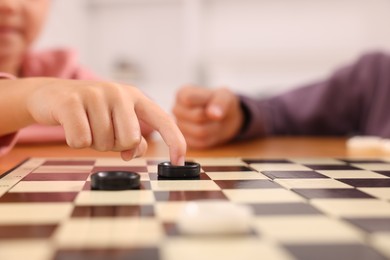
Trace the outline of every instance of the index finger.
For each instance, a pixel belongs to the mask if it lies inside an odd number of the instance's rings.
[[[185,139],[183,135],[174,121],[174,120],[157,105],[146,97],[141,97],[141,100],[135,104],[135,109],[136,113],[140,119],[149,125],[154,129],[159,132],[169,149],[170,156],[170,160],[173,165],[184,165],[185,160],[185,156],[187,147]]]

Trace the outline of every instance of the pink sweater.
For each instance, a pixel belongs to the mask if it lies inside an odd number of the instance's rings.
[[[99,79],[95,75],[78,64],[76,55],[74,52],[67,50],[54,50],[36,53],[31,53],[26,56],[23,62],[22,73],[21,77],[53,77],[65,79],[82,79],[86,80]],[[20,130],[16,133],[0,136],[0,156],[9,152],[16,143],[29,143],[60,142],[64,142],[65,138],[64,132],[62,126],[53,126],[33,125]],[[16,76],[0,72],[0,79],[14,79]]]

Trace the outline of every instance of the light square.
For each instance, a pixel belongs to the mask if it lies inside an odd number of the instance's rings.
[[[390,233],[388,232],[384,233],[379,233],[373,234],[370,238],[371,242],[373,246],[374,247],[381,252],[387,257],[390,259]]]
[[[159,202],[155,204],[155,212],[158,219],[165,222],[173,222],[177,221],[178,218],[182,212],[187,202],[183,201],[176,201],[172,202]]]
[[[0,224],[50,224],[57,223],[69,217],[74,206],[70,203],[10,203],[8,204],[0,204]]]
[[[234,172],[207,172],[206,174],[213,180],[252,180],[265,179],[269,179],[264,175],[258,172],[252,171],[238,171]]]
[[[243,190],[223,190],[223,192],[232,202],[241,203],[276,203],[297,202],[301,202],[304,200],[302,197],[291,191],[283,189],[247,189]]]
[[[290,163],[253,163],[255,164],[250,164],[250,167],[255,169],[258,171],[311,171],[313,170],[303,165]]]
[[[173,181],[167,180],[163,180],[165,181],[153,181],[149,182],[151,183],[152,190],[157,191],[194,191],[215,190],[220,190],[219,186],[213,181],[209,180],[171,180]]]
[[[158,166],[156,165],[147,165],[147,169],[148,173],[157,173],[158,171]]]
[[[390,171],[390,163],[356,163],[351,165],[365,170],[378,171]]]
[[[183,238],[177,238],[168,240],[162,249],[162,259],[177,260],[187,260],[212,259],[235,260],[239,259],[252,260],[266,259],[267,260],[293,260],[282,248],[270,243],[255,238],[245,237],[247,238],[237,237],[185,237]],[[189,253],[194,251],[196,249],[196,253]]]
[[[9,192],[77,192],[81,191],[85,183],[84,181],[21,181],[10,190]]]
[[[84,191],[80,192],[76,198],[75,203],[77,205],[89,205],[93,206],[106,205],[124,205],[153,204],[155,200],[154,197],[153,192],[148,190],[126,190],[124,191]]]
[[[233,158],[224,157],[222,158],[194,158],[194,161],[198,163],[202,166],[245,166],[248,165],[239,158],[231,157]]]
[[[57,231],[54,238],[60,247],[74,248],[85,247],[95,248],[106,247],[115,247],[156,246],[161,240],[163,236],[163,232],[161,224],[156,220],[152,218],[99,218],[93,219],[77,218],[73,218],[70,220],[63,224]]]
[[[0,259],[7,260],[16,260],[20,259],[37,260],[51,260],[54,252],[53,247],[49,241],[41,240],[19,240],[11,241],[13,240],[5,241],[0,241]]]
[[[307,189],[326,188],[352,188],[351,186],[336,180],[330,179],[274,179],[274,181],[289,189],[304,189],[309,188]]]
[[[303,244],[318,243],[354,242],[363,240],[362,234],[352,226],[335,219],[332,219],[322,215],[315,215],[311,216],[283,216],[261,217],[255,218],[254,225],[260,234],[263,234],[268,237],[279,242],[290,243],[305,243]]]
[[[374,199],[312,199],[311,202],[314,206],[323,211],[331,215],[338,217],[390,217],[390,203],[385,202]]]

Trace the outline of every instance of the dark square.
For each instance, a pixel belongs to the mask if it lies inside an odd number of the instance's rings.
[[[390,178],[379,179],[375,178],[370,178],[368,179],[337,179],[337,180],[352,186],[355,187],[390,187]]]
[[[91,173],[31,173],[22,179],[22,181],[83,181],[87,180],[90,174]]]
[[[95,160],[47,160],[41,165],[48,166],[62,166],[60,165],[67,166],[84,166],[93,165],[95,164]]]
[[[215,180],[215,183],[222,189],[258,189],[277,188],[282,188],[280,185],[269,180]]]
[[[347,218],[343,219],[362,229],[369,233],[380,232],[390,232],[390,217],[384,218],[386,217],[380,218]]]
[[[151,186],[150,181],[140,181],[141,185],[140,186],[140,190],[150,190],[151,188]]]
[[[78,193],[76,192],[27,192],[25,193],[7,193],[0,197],[0,203],[7,203],[28,202],[73,202]]]
[[[245,166],[238,165],[240,166],[201,166],[202,169],[206,172],[231,172],[238,171],[236,172],[243,171],[255,171],[255,170],[249,167]]]
[[[164,230],[166,235],[170,237],[175,237],[180,236],[180,233],[178,229],[176,224],[172,222],[164,222],[163,225]]]
[[[90,181],[86,181],[82,189],[83,190],[91,190],[91,182]]]
[[[102,217],[155,217],[154,208],[152,205],[141,205],[139,206],[75,206],[72,213],[71,217],[85,217],[89,218]]]
[[[373,171],[380,174],[381,174],[385,176],[390,177],[390,171]]]
[[[127,171],[139,173],[140,172],[148,172],[147,167],[145,166],[100,166],[98,167],[94,167],[92,171],[92,172],[107,171]]]
[[[163,178],[159,177],[157,173],[149,173],[149,176],[150,180],[157,180],[161,181],[168,180],[211,180],[209,176],[203,172],[201,172],[199,176],[200,177],[192,178],[181,179],[179,178]]]
[[[143,248],[123,249],[117,248],[119,249],[79,249],[81,250],[73,249],[64,249],[58,250],[55,256],[54,255],[54,260],[107,260],[107,259],[114,260],[160,260],[158,248]]]
[[[252,209],[255,215],[305,215],[322,214],[321,212],[309,204],[303,203],[283,203],[271,204],[266,203],[262,204],[249,204],[249,205]]]
[[[242,160],[247,164],[264,163],[291,163],[291,161],[284,159],[256,159],[246,158]]]
[[[57,225],[52,224],[46,225],[41,224],[38,224],[34,225],[0,225],[0,240],[3,239],[33,239],[31,238],[38,239],[48,239],[51,237],[57,226]]]
[[[163,225],[164,230],[166,235],[169,237],[178,237],[182,235],[179,230],[176,224],[172,222],[164,222]],[[248,236],[255,237],[259,237],[259,234],[253,229],[249,231],[248,234],[243,234],[247,237]],[[239,234],[238,236],[240,236]],[[230,236],[231,238],[231,235]]]
[[[372,248],[365,245],[355,244],[315,244],[309,245],[283,245],[296,259],[303,260],[329,260],[333,259],[342,260],[385,260],[386,258],[378,252]]]
[[[154,193],[157,201],[184,201],[205,200],[227,200],[227,198],[222,191],[155,191]]]
[[[304,165],[307,167],[314,170],[360,170],[362,169],[349,165]]]
[[[376,159],[339,159],[342,161],[352,164],[365,164],[374,163],[372,164],[381,163],[386,163],[385,161]]]
[[[284,179],[288,179],[311,178],[328,178],[328,177],[314,171],[262,171],[263,174],[272,179],[279,179],[277,178]]]
[[[293,191],[304,197],[308,199],[312,199],[331,198],[373,198],[372,196],[365,193],[361,191],[352,188],[350,189],[292,189],[292,192]]]
[[[140,187],[137,189],[142,190],[149,190],[151,189],[151,185],[149,181],[140,181]],[[82,189],[83,190],[92,190],[91,187],[91,183],[90,181],[86,181]]]

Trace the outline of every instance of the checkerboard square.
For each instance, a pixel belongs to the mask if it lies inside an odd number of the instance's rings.
[[[365,193],[361,191],[354,189],[346,189],[334,188],[332,189],[293,189],[293,191],[308,199],[330,198],[372,198],[372,196]]]
[[[362,229],[369,233],[380,232],[389,232],[390,234],[390,217],[383,217],[381,218],[346,218],[345,220]]]
[[[215,183],[222,189],[258,189],[277,188],[281,188],[281,186],[269,180],[215,180]]]
[[[139,205],[135,206],[135,205],[131,206],[125,205],[127,206],[75,206],[72,213],[72,217],[94,218],[99,217],[146,217],[150,217],[154,216],[154,207],[151,205]]]
[[[304,179],[313,178],[328,178],[328,177],[314,171],[263,171],[262,173],[268,177],[272,179],[293,179],[306,178]]]
[[[296,259],[305,260],[310,260],[314,259],[318,260],[341,259],[356,259],[385,260],[385,257],[375,250],[365,245],[359,244],[322,244],[300,245],[284,245],[287,249]]]

